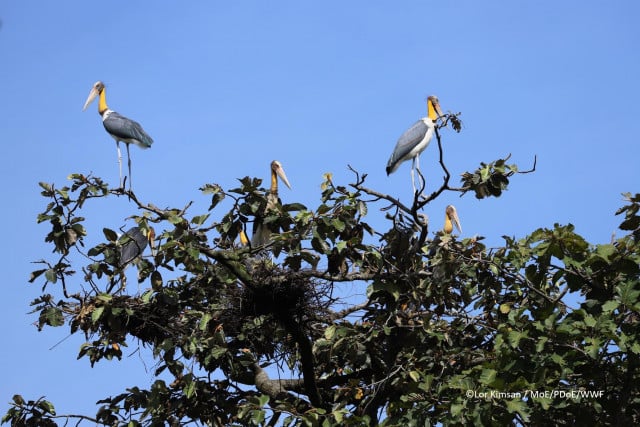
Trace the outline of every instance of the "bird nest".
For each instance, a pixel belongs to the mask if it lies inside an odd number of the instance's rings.
[[[291,337],[287,326],[294,322],[304,331],[306,335],[313,339],[311,329],[307,327],[310,321],[320,318],[327,313],[330,302],[331,285],[327,283],[305,277],[281,269],[268,261],[260,262],[253,267],[252,275],[255,281],[251,284],[242,284],[236,288],[230,305],[220,319],[228,336],[236,336],[235,344],[240,348],[250,348],[259,353],[272,356],[291,352],[295,344]]]

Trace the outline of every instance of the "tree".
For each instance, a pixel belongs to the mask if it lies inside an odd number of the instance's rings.
[[[121,358],[125,346],[149,347],[157,361],[156,380],[148,390],[135,387],[101,400],[94,416],[57,415],[51,402],[16,395],[3,420],[14,425],[52,425],[70,418],[108,426],[205,425],[330,425],[520,424],[636,424],[640,422],[639,384],[640,322],[640,195],[626,195],[627,204],[616,213],[625,216],[619,228],[627,233],[607,244],[590,244],[568,225],[541,228],[520,239],[505,236],[503,247],[487,248],[480,237],[460,239],[436,230],[423,213],[423,208],[445,192],[473,193],[480,199],[499,197],[519,168],[503,159],[481,165],[474,173],[463,173],[461,187],[450,187],[440,134],[436,133],[444,179],[439,189],[428,195],[417,192],[410,206],[365,186],[366,175],[353,170],[354,183],[338,186],[328,173],[322,185],[321,204],[313,210],[294,202],[270,210],[262,222],[277,231],[268,245],[258,248],[238,243],[238,235],[265,210],[267,192],[259,179],[244,177],[237,188],[226,190],[215,184],[203,185],[201,193],[212,200],[207,213],[188,215],[189,207],[161,209],[119,189],[112,189],[98,177],[73,174],[70,187],[40,183],[48,204],[37,220],[52,227],[45,238],[57,254],[56,260],[40,260],[42,267],[33,272],[29,282],[44,281],[43,294],[33,302],[39,328],[67,326],[71,333],[84,333],[87,340],[78,353],[91,364]],[[88,233],[80,213],[87,202],[110,197],[129,197],[140,229],[156,228],[157,252],[135,261],[143,291],[133,292],[126,286],[117,233],[105,227],[103,243],[85,249]],[[341,286],[355,281],[367,290],[361,302],[342,297]],[[386,230],[375,230],[366,219],[383,211]],[[448,114],[443,124],[460,131],[458,115]],[[80,268],[83,286],[72,286]],[[269,374],[277,368],[291,378]],[[80,267],[72,254],[86,261]]]

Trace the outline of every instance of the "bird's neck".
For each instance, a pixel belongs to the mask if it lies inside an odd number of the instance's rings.
[[[271,183],[270,192],[273,194],[277,194],[278,190],[278,181],[276,173],[272,171],[271,176]]]
[[[99,97],[99,99],[98,110],[101,115],[105,113],[108,109],[108,107],[106,101],[106,90],[104,89],[100,92]]]
[[[453,225],[448,215],[445,215],[444,233],[449,234],[453,231]]]
[[[434,122],[436,121],[437,117],[436,113],[435,108],[431,100],[430,99],[427,103],[428,109],[428,118]]]

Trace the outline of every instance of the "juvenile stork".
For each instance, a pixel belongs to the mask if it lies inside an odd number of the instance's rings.
[[[155,247],[155,231],[152,227],[148,227],[144,232],[137,226],[126,231],[124,235],[118,239],[118,253],[119,257],[118,266],[122,269],[141,255],[149,244],[153,255]]]
[[[291,188],[284,170],[280,162],[276,160],[271,162],[271,184],[270,189],[266,196],[266,204],[264,209],[255,218],[254,223],[251,244],[254,247],[262,246],[269,243],[272,230],[269,225],[265,223],[265,219],[272,211],[277,210],[277,206],[282,204],[278,196],[278,177],[290,190]]]
[[[131,167],[131,161],[129,149],[129,145],[132,143],[144,149],[151,147],[153,140],[143,129],[141,125],[137,122],[127,118],[110,109],[107,105],[106,100],[106,92],[104,83],[99,81],[94,84],[84,105],[83,110],[84,112],[95,98],[99,96],[98,111],[101,116],[104,127],[109,134],[115,139],[117,148],[118,156],[120,180],[120,188],[124,188],[124,183],[122,173],[122,157],[119,145],[120,141],[126,144],[128,160],[128,168],[129,188],[130,192],[132,188]]]
[[[447,205],[445,212],[445,219],[443,231],[447,234],[451,234],[453,230],[454,224],[460,233],[462,233],[460,222],[457,213],[456,208],[452,205]]]
[[[410,128],[401,135],[387,163],[386,172],[389,175],[397,170],[401,163],[412,158],[411,176],[414,195],[416,191],[414,173],[415,168],[420,172],[419,161],[419,155],[426,149],[430,142],[435,131],[435,123],[438,117],[442,118],[442,112],[440,108],[439,101],[435,95],[430,95],[427,100],[427,117],[421,118]]]

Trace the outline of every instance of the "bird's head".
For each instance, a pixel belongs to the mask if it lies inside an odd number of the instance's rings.
[[[445,220],[445,225],[444,229],[445,233],[450,234],[453,230],[453,226],[455,226],[461,234],[462,231],[459,219],[457,213],[456,208],[452,205],[447,205],[445,212],[446,215]]]
[[[439,103],[438,96],[432,95],[427,98],[428,117],[434,122],[440,117],[442,120],[443,114]]]
[[[83,107],[83,111],[85,111],[88,107],[98,95],[102,94],[103,90],[104,92],[105,87],[104,83],[100,81],[97,81],[93,86],[87,98]]]
[[[288,180],[284,170],[280,162],[276,160],[271,162],[272,178],[272,189],[275,183],[275,188],[277,188],[277,177],[279,177],[286,186],[291,190],[291,186]]]

